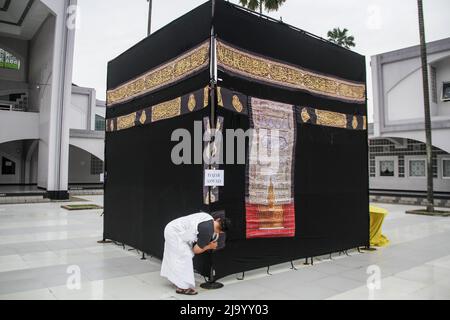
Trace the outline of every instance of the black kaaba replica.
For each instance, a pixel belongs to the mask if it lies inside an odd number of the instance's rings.
[[[257,14],[222,0],[205,3],[151,35],[110,62],[108,71],[104,237],[130,246],[158,258],[162,258],[164,245],[164,229],[167,223],[182,216],[202,211],[223,210],[234,226],[226,235],[226,245],[223,249],[196,257],[194,263],[196,272],[215,280],[231,274],[369,245],[368,147],[365,57],[286,24]],[[209,186],[204,183],[206,169],[224,170],[224,186]],[[276,161],[265,162],[258,158],[259,149],[277,147]],[[251,139],[244,138],[243,156],[239,157],[239,135],[227,133],[254,132]],[[203,134],[213,131],[223,133],[223,139],[204,143]],[[204,159],[219,153],[223,163],[212,165]],[[189,135],[182,143],[189,145],[173,160],[181,142],[182,132]],[[272,129],[279,134],[268,134]]]

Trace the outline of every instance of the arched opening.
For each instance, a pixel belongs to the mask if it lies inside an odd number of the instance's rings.
[[[37,191],[38,164],[39,142],[38,140],[18,140],[2,143],[0,145],[0,193],[4,193],[16,191],[21,192]]]
[[[103,161],[98,158],[94,155],[74,145],[70,145],[69,152],[69,171],[68,173],[69,189],[92,188],[103,188],[103,178],[104,166]]]

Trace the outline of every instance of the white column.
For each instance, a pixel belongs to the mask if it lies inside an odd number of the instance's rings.
[[[61,1],[43,0],[56,15],[54,30],[54,40],[51,84],[49,87],[51,97],[48,105],[42,104],[40,110],[40,133],[39,156],[39,169],[38,186],[47,190],[49,198],[62,199],[68,198],[69,132],[69,123],[67,118],[68,110],[70,106],[73,63],[74,39],[75,30],[68,28],[66,24],[68,16],[67,9],[70,5],[76,4],[76,0],[67,0]]]

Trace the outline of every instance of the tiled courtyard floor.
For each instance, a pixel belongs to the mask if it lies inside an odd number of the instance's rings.
[[[326,257],[316,258],[314,266],[304,266],[302,261],[296,261],[297,270],[290,270],[290,263],[271,267],[271,276],[263,269],[246,273],[245,280],[240,281],[233,275],[221,280],[225,285],[223,289],[215,291],[199,290],[199,295],[194,297],[177,296],[168,282],[159,276],[160,262],[153,259],[142,261],[137,253],[113,244],[102,245],[96,242],[102,238],[102,223],[101,210],[68,212],[55,203],[0,205],[0,299],[224,299],[450,299],[450,217],[446,218],[406,215],[404,211],[415,207],[399,205],[379,205],[389,210],[390,214],[385,221],[384,232],[391,241],[391,245],[373,252],[360,254],[356,251],[350,251],[348,256],[334,254],[332,262]],[[367,287],[367,267],[377,265],[381,273],[381,288],[372,292]],[[67,284],[72,266],[81,271],[81,289],[69,289]],[[101,205],[103,197],[86,195],[85,199]]]

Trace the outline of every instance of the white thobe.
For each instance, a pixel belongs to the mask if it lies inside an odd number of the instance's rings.
[[[179,288],[184,289],[195,288],[194,272],[193,267],[193,259],[194,255],[193,248],[193,244],[197,242],[198,230],[198,225],[203,222],[213,220],[212,216],[204,212],[200,212],[174,220],[167,225],[164,231],[165,243],[161,271],[161,276],[165,277]]]

